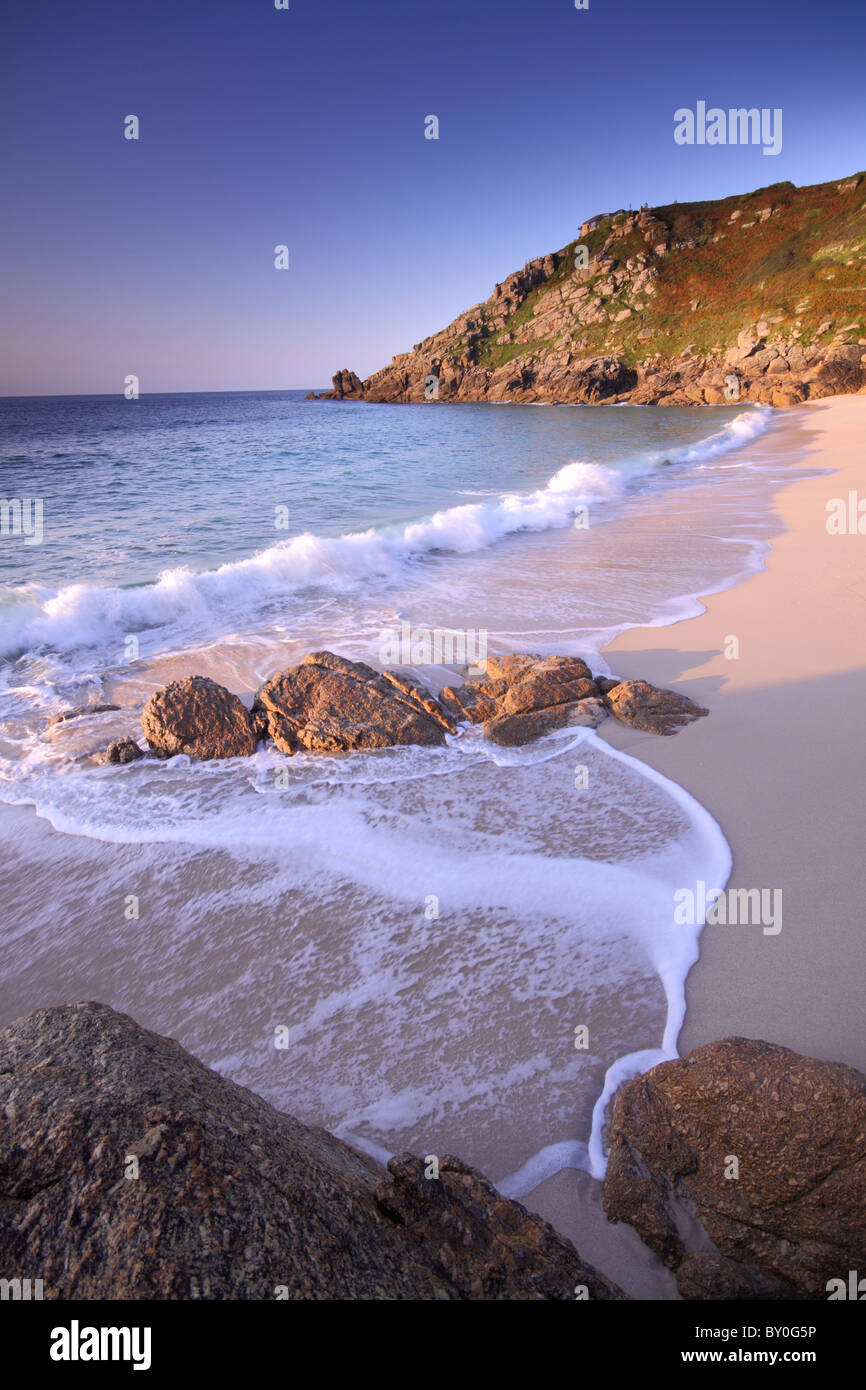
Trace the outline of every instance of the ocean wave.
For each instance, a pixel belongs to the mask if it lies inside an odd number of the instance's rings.
[[[767,430],[775,415],[771,407],[758,407],[743,412],[725,425],[722,429],[693,445],[683,446],[666,456],[672,463],[697,463],[712,459],[733,449],[747,445]],[[658,460],[661,455],[654,455]]]
[[[602,506],[623,497],[629,483],[656,472],[661,462],[693,463],[746,444],[766,428],[773,411],[754,410],[741,414],[703,442],[671,453],[632,459],[615,466],[576,460],[561,467],[543,487],[528,493],[508,492],[490,501],[460,504],[406,524],[328,537],[307,532],[217,569],[197,572],[184,566],[164,571],[155,582],[131,587],[102,587],[81,582],[53,590],[33,584],[0,590],[0,657],[12,658],[38,650],[67,653],[124,641],[131,634],[163,628],[176,638],[186,629],[210,624],[214,617],[237,620],[256,611],[259,606],[303,588],[350,591],[360,579],[395,581],[407,561],[437,552],[465,554],[488,548],[510,535],[570,526],[580,506]]]
[[[528,494],[508,493],[491,502],[458,505],[402,526],[351,533],[332,538],[305,533],[246,558],[198,574],[185,566],[165,571],[155,583],[132,588],[99,587],[77,582],[55,592],[33,585],[7,591],[0,614],[0,655],[12,657],[40,647],[67,652],[83,647],[102,645],[150,628],[200,622],[214,614],[235,615],[294,590],[307,587],[352,588],[359,579],[396,579],[405,561],[436,551],[463,554],[486,548],[512,533],[568,526],[579,506],[614,499],[624,491],[624,474],[598,464],[576,461],[563,466],[542,488]]]

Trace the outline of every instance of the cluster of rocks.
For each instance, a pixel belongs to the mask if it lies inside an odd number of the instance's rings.
[[[582,658],[520,654],[488,657],[483,674],[442,690],[438,698],[403,672],[388,670],[379,673],[369,666],[326,651],[317,651],[269,679],[257,693],[249,710],[238,696],[209,678],[196,675],[173,682],[150,697],[140,718],[149,749],[160,758],[184,754],[196,760],[251,756],[263,739],[288,756],[300,750],[332,753],[406,745],[439,746],[463,724],[482,725],[485,736],[502,745],[524,744],[565,726],[595,727],[610,714],[636,729],[667,735],[709,712],[679,693],[657,688],[642,680],[620,680],[594,675]],[[145,756],[139,745],[129,737],[114,741],[100,757],[103,762],[124,764]],[[76,716],[89,711],[73,710],[50,721]]]
[[[485,736],[502,745],[527,743],[554,729],[570,726],[596,727],[609,713],[635,728],[660,734],[672,734],[677,728],[709,713],[682,694],[657,688],[642,680],[623,681],[593,674],[582,658],[510,654],[487,658],[485,674],[458,687],[445,687],[440,694],[441,704],[457,719],[483,725]]]
[[[573,1244],[457,1158],[399,1155],[382,1168],[322,1129],[311,1128],[202,1065],[175,1042],[144,1030],[130,1018],[96,1002],[39,1010],[0,1032],[0,1265],[7,1280],[41,1278],[45,1300],[99,1299],[248,1300],[528,1300],[624,1299],[622,1291],[584,1261]],[[768,1043],[731,1038],[656,1068],[622,1088],[615,1104],[604,1203],[609,1219],[628,1222],[675,1273],[684,1299],[827,1299],[829,1282],[866,1267],[866,1078],[848,1067],[812,1060]],[[731,1156],[739,1157],[738,1177],[730,1178]]]

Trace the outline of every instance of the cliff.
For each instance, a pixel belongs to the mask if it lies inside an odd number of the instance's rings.
[[[786,182],[727,199],[617,212],[590,219],[568,246],[529,262],[494,286],[491,296],[363,381],[348,369],[336,373],[332,391],[315,398],[379,402],[532,401],[656,404],[718,404],[746,400],[781,406],[866,388],[866,178],[857,174],[840,181],[800,188]]]

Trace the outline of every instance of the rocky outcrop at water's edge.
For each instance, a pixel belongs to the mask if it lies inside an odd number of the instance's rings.
[[[488,657],[483,674],[443,689],[438,699],[403,672],[386,670],[380,674],[368,665],[325,651],[314,652],[270,678],[259,690],[248,713],[239,698],[209,679],[196,676],[177,681],[150,697],[142,716],[142,726],[152,752],[163,758],[182,753],[199,760],[253,754],[259,740],[271,740],[278,750],[289,756],[301,750],[330,753],[408,745],[440,746],[463,725],[482,724],[485,736],[498,744],[523,744],[566,725],[596,727],[609,713],[633,727],[666,735],[708,712],[683,695],[658,689],[645,682],[595,678],[582,658],[520,654]],[[112,744],[103,760],[122,763],[136,759],[136,745],[127,740]]]

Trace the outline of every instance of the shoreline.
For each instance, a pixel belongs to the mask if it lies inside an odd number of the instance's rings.
[[[866,949],[858,923],[865,880],[857,810],[863,796],[858,759],[851,756],[858,736],[857,714],[866,698],[866,586],[857,535],[827,533],[828,501],[856,492],[864,477],[859,440],[866,422],[866,399],[848,395],[797,408],[783,423],[794,466],[809,471],[774,494],[773,507],[781,522],[760,570],[730,588],[701,598],[703,612],[665,627],[637,627],[617,636],[602,652],[616,675],[674,688],[712,712],[669,739],[634,731],[611,719],[596,736],[672,779],[698,800],[720,825],[734,856],[728,888],[782,890],[782,930],[766,935],[761,925],[705,925],[699,955],[686,980],[686,1013],[678,1044],[679,1055],[726,1036],[745,1036],[783,1045],[808,1056],[866,1068],[861,982],[866,972]],[[627,1229],[607,1225],[592,1178],[565,1168],[521,1199],[575,1241],[597,1265],[639,1297],[677,1297],[669,1276]]]
[[[851,396],[801,408],[788,436],[800,455],[795,465],[833,470],[789,484],[773,501],[784,528],[772,541],[763,569],[742,584],[702,599],[705,612],[665,629],[636,628],[619,636],[604,652],[616,673],[631,677],[639,666],[656,685],[671,685],[712,710],[710,717],[665,740],[606,722],[599,736],[678,782],[700,801],[721,826],[734,855],[729,887],[782,889],[784,905],[782,931],[770,936],[759,927],[707,926],[701,934],[701,954],[687,981],[687,1011],[680,1039],[680,1052],[732,1033],[758,1036],[815,1057],[866,1067],[866,1038],[851,1035],[862,1003],[854,960],[866,966],[866,948],[858,938],[857,921],[865,875],[843,871],[860,863],[862,844],[856,813],[861,791],[858,768],[850,757],[858,726],[851,716],[866,696],[866,591],[857,536],[828,534],[828,501],[856,490],[863,477],[857,433],[866,423],[866,400]],[[723,654],[729,636],[739,639],[738,657]],[[805,455],[797,436],[802,425],[809,433]]]

